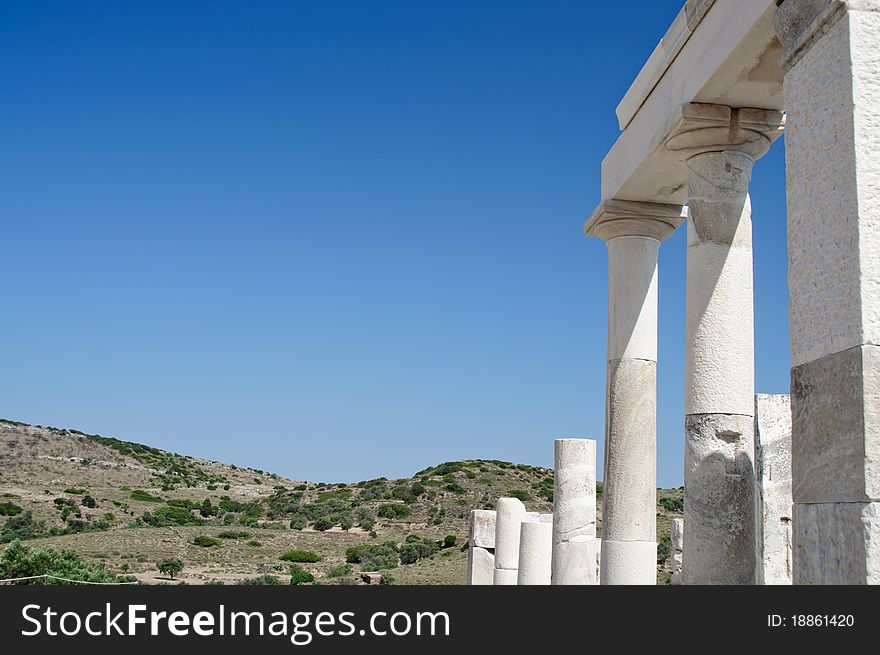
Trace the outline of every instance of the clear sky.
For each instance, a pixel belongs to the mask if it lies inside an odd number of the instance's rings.
[[[482,457],[551,466],[555,436],[596,438],[602,453],[607,302],[605,244],[582,236],[582,223],[599,199],[600,161],[619,134],[613,110],[684,0],[602,3],[579,0],[514,1],[114,2],[4,2],[0,24],[0,299],[0,417],[115,436],[309,480],[342,481],[403,476],[445,460]],[[752,189],[755,238],[757,390],[786,393],[789,370],[783,151],[781,140],[755,168]],[[658,437],[658,483],[678,487],[683,479],[684,231],[680,230],[661,248]]]

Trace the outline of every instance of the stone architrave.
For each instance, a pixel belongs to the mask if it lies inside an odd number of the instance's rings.
[[[517,585],[549,585],[551,581],[551,557],[553,528],[552,523],[545,521],[524,521],[521,525],[520,538],[519,563]]]
[[[601,584],[656,584],[656,396],[658,255],[661,243],[684,221],[682,206],[606,199],[599,205],[584,225],[585,234],[603,239],[608,248],[608,321],[606,423]]]
[[[793,541],[793,584],[880,584],[880,191],[880,3],[874,0],[784,0],[776,11],[774,26],[783,48],[784,94],[788,120],[786,144],[791,361]]]
[[[521,523],[528,519],[528,514],[522,502],[516,498],[499,498],[496,504],[496,527],[495,534],[494,585],[516,585],[519,558],[520,536]]]
[[[791,518],[792,512],[791,471],[791,416],[790,397],[786,394],[755,394],[755,460],[758,485],[756,499],[758,504],[756,533],[759,552],[757,584],[792,584],[792,572]]]
[[[596,584],[596,441],[584,439],[556,439],[555,444],[553,530],[552,555],[552,571],[551,582],[555,585],[583,585]]]
[[[754,433],[754,342],[751,208],[748,191],[753,164],[782,132],[785,117],[778,111],[689,103],[678,109],[665,143],[667,153],[686,162],[688,169],[688,232],[686,301],[685,434],[684,553],[682,576],[684,584],[755,584],[756,576]]]

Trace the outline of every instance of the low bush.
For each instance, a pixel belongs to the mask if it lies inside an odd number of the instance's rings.
[[[193,545],[201,547],[213,547],[221,545],[222,541],[219,539],[203,535],[199,535],[194,538],[192,542]]]
[[[10,502],[4,502],[0,504],[0,516],[15,516],[18,514],[22,513],[23,509],[21,507],[14,504]]]
[[[264,575],[251,579],[243,581],[241,584],[249,586],[271,586],[283,584],[277,576],[265,574]]]
[[[659,500],[659,504],[668,512],[683,512],[683,498],[665,497]]]
[[[283,561],[302,563],[314,563],[319,561],[322,559],[320,555],[312,551],[298,550],[291,550],[281,555],[279,559]]]
[[[348,576],[352,573],[353,568],[351,564],[347,563],[344,563],[330,569],[327,574],[328,578],[336,578]]]
[[[516,498],[523,502],[526,502],[532,500],[532,496],[527,490],[511,490],[507,495],[510,497]]]
[[[291,585],[296,585],[314,582],[314,576],[297,565],[295,565],[290,568],[291,577],[290,582]]]
[[[154,503],[163,503],[166,501],[164,499],[158,496],[153,495],[146,491],[142,490],[133,490],[130,495],[131,499],[136,501]]]
[[[346,551],[346,562],[354,564],[361,564],[363,571],[374,571],[395,568],[398,564],[399,558],[396,543],[388,541],[382,544],[371,544],[348,548]]]
[[[184,508],[166,506],[160,508],[153,512],[145,512],[142,518],[143,523],[153,527],[181,526],[188,525],[202,525],[203,521],[199,518],[193,515],[191,511]]]
[[[411,515],[411,508],[404,504],[397,503],[395,504],[387,504],[380,506],[377,512],[379,517],[391,519],[404,518]]]
[[[12,542],[0,556],[0,578],[7,579],[46,575],[57,576],[53,578],[38,578],[16,582],[15,584],[32,585],[70,585],[78,582],[116,582],[129,581],[131,578],[122,578],[109,571],[102,565],[84,561],[73,551],[66,550],[60,551],[46,547],[27,548],[17,540]]]

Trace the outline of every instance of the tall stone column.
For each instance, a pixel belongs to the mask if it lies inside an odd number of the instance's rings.
[[[657,264],[660,245],[683,220],[681,206],[613,200],[602,202],[585,224],[585,234],[605,240],[608,250],[608,328],[605,461],[603,501],[603,531],[600,584],[656,584],[656,410],[657,310]]]
[[[665,146],[670,154],[686,161],[688,169],[688,236],[686,306],[685,443],[684,553],[682,575],[683,584],[754,584],[756,572],[754,432],[754,358],[751,211],[748,189],[753,164],[780,134],[785,120],[780,112],[756,109],[732,109],[722,105],[686,104],[677,111]]]
[[[791,361],[793,538],[793,583],[798,584],[880,584],[880,47],[880,4],[874,0],[785,0],[776,11],[775,29],[783,45],[784,93],[789,126],[786,137]]]

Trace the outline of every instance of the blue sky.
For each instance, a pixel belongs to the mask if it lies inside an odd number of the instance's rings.
[[[597,438],[602,452],[607,283],[605,244],[581,236],[581,224],[599,199],[600,161],[618,135],[614,108],[682,4],[682,0],[631,3],[543,2],[163,2],[6,2],[0,22],[0,215],[2,219],[0,416],[33,423],[76,428],[310,480],[341,481],[402,476],[445,460],[476,457],[552,465],[552,439],[560,436]],[[783,146],[781,140],[755,168],[752,190],[755,241],[757,390],[788,391],[788,345]],[[684,235],[682,229],[661,248],[658,437],[658,483],[677,487],[683,479]]]

